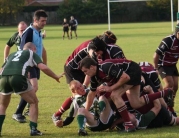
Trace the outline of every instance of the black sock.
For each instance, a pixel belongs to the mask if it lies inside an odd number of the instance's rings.
[[[22,114],[27,104],[27,102],[21,98],[20,102],[15,113],[16,114]]]

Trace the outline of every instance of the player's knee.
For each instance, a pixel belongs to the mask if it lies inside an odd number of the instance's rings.
[[[79,108],[78,110],[78,114],[80,114],[84,115],[86,110],[85,108]]]

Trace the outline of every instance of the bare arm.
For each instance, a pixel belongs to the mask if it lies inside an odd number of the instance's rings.
[[[4,49],[4,63],[5,61],[5,60],[8,56],[10,52],[10,50],[11,46],[10,48],[7,44]]]
[[[42,57],[43,61],[43,63],[47,65],[47,53],[45,48],[43,47]]]
[[[123,85],[130,80],[130,79],[129,75],[124,72],[123,73],[120,78],[116,83],[111,86],[106,86],[102,85],[97,88],[98,92],[96,93],[104,92],[102,91],[109,92],[110,92],[117,89]]]
[[[86,106],[85,109],[89,110],[91,106],[96,95],[96,92],[94,92],[90,91],[87,96]]]
[[[85,85],[87,88],[90,83],[90,77],[86,75],[84,80],[83,85]]]
[[[130,79],[129,75],[124,72],[123,73],[117,83],[116,83],[110,87],[111,91],[112,91],[120,87],[124,84],[130,80]]]
[[[44,64],[42,63],[40,63],[36,66],[47,75],[53,78],[54,79],[58,82],[61,82],[59,80],[64,74],[64,73],[58,76],[59,75],[57,75],[49,68]]]
[[[154,64],[154,68],[157,69],[158,69],[158,66],[159,56],[155,51],[153,58]]]

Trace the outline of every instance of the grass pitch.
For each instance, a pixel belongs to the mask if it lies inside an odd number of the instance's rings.
[[[172,33],[171,28],[170,22],[159,22],[155,23],[135,23],[111,24],[111,30],[118,37],[117,43],[123,50],[127,58],[137,62],[142,61],[147,61],[153,63],[153,55],[162,38]],[[74,137],[78,137],[77,133],[78,127],[76,120],[68,126],[62,128],[58,128],[53,125],[51,118],[52,114],[57,111],[64,99],[71,95],[68,87],[65,81],[65,77],[61,79],[61,84],[41,73],[41,78],[39,82],[39,89],[37,93],[39,100],[39,112],[38,129],[42,131],[45,134],[41,137],[48,138],[57,138]],[[63,41],[62,36],[62,25],[47,25],[44,29],[46,30],[47,36],[44,40],[44,45],[47,51],[48,59],[48,65],[55,73],[59,74],[63,72],[63,66],[67,58],[78,45],[84,41],[91,39],[107,30],[108,28],[107,24],[100,24],[96,25],[79,25],[77,31],[78,35],[78,39],[73,38],[72,40],[68,40],[67,37]],[[89,135],[88,137],[98,138],[102,137],[107,138],[115,138],[119,137],[124,138],[160,138],[178,138],[178,126],[173,127],[166,127],[155,129],[140,130],[134,133],[122,133],[103,131],[105,132],[96,132],[94,133],[87,130]],[[5,121],[3,127],[2,134],[4,138],[20,138],[29,137],[29,128],[28,123],[21,124],[17,122],[12,120],[12,115],[15,111],[20,97],[16,95],[12,95],[11,102],[8,109]],[[11,27],[0,27],[0,48],[2,52],[0,54],[0,63],[3,64],[3,53],[4,47],[6,43],[10,37],[16,30],[16,26]],[[175,99],[175,110],[179,113],[178,105],[179,101],[177,95]],[[16,51],[15,45],[11,50],[11,52]],[[66,111],[63,118],[69,113]],[[27,116],[27,120],[29,119]]]

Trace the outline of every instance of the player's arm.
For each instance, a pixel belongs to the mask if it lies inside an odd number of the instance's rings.
[[[77,20],[75,18],[75,26],[79,25],[78,24]]]
[[[91,106],[96,95],[96,91],[90,91],[87,96],[86,105],[85,109],[89,110]]]
[[[44,49],[44,45],[43,48],[42,55],[43,63],[47,65],[47,53],[45,47]]]
[[[104,67],[103,70],[105,74],[110,77],[118,80],[116,83],[111,86],[99,86],[98,90],[101,91],[111,92],[112,91],[117,89],[123,85],[130,80],[130,76],[123,71],[122,67],[119,66],[114,64],[108,64],[108,67]]]
[[[15,38],[17,37],[18,33],[15,33],[8,41],[4,49],[4,62],[5,60],[8,56],[10,52],[11,47],[15,44]]]
[[[8,56],[10,52],[11,47],[7,45],[6,45],[4,49],[4,63],[5,61],[5,60]]]
[[[45,74],[54,79],[58,82],[60,82],[59,80],[62,76],[63,78],[64,73],[60,74],[62,75],[57,75],[47,66],[43,63],[42,62],[42,61],[39,56],[35,53],[33,53],[33,58],[32,63],[33,61],[32,65],[36,65],[39,69],[45,73]]]
[[[86,75],[83,83],[84,88],[86,89],[90,83],[90,77]]]

